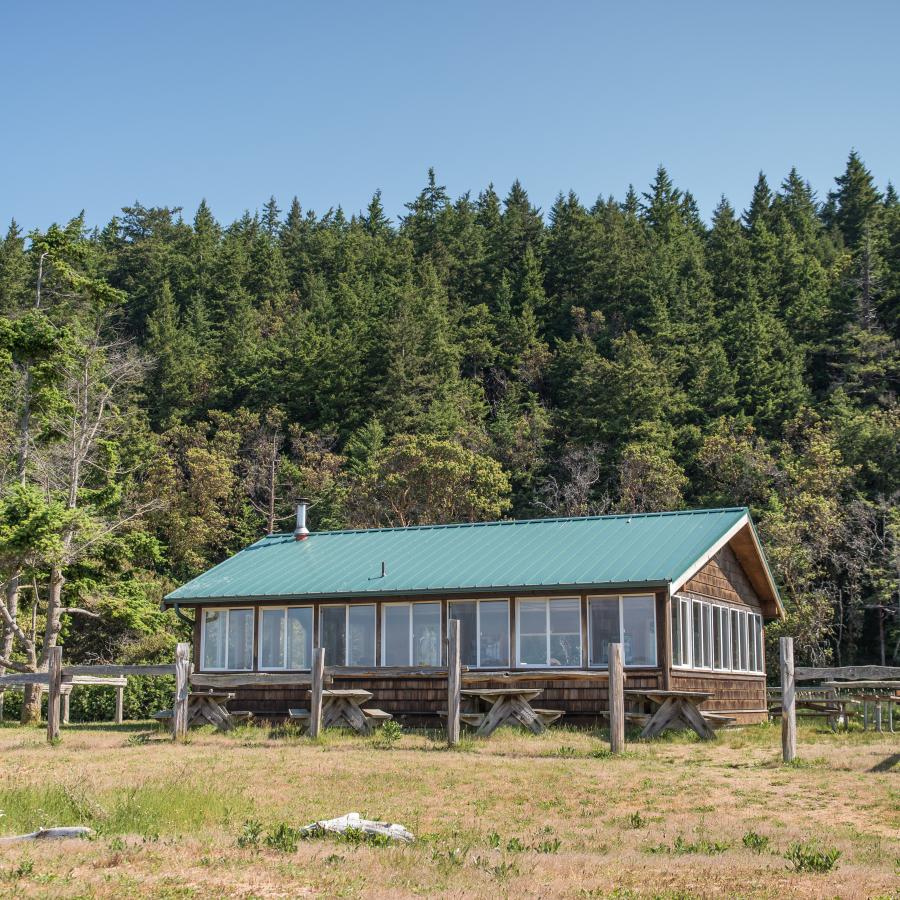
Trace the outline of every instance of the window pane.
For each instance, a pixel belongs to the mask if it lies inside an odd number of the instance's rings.
[[[681,605],[682,629],[682,653],[683,663],[686,667],[691,665],[691,645],[690,612],[691,606],[690,601],[682,600]]]
[[[721,624],[723,665],[723,669],[727,670],[731,670],[731,633],[729,615],[729,610],[726,608],[719,608]]]
[[[762,672],[765,671],[765,652],[763,638],[763,624],[761,616],[755,616],[756,629],[757,659],[758,671]]]
[[[462,665],[477,666],[477,606],[475,602],[450,602],[448,609],[448,618],[458,620],[460,624],[460,656]]]
[[[281,609],[263,609],[261,611],[260,638],[260,667],[265,668],[284,668],[284,640],[285,610]]]
[[[509,666],[509,624],[508,601],[481,601],[479,605],[480,609],[480,666],[485,667]]]
[[[519,662],[524,665],[547,665],[547,606],[545,600],[530,600],[520,602],[518,607],[519,615]]]
[[[579,666],[581,662],[581,604],[578,598],[549,599],[550,647],[549,665],[554,666]]]
[[[741,653],[742,643],[740,639],[739,614],[738,610],[731,610],[732,657],[732,668],[739,671],[743,669],[742,655]]]
[[[591,655],[590,662],[592,666],[608,666],[608,644],[621,642],[619,618],[619,597],[612,598],[592,598],[589,602],[590,649]]]
[[[713,646],[713,667],[716,669],[722,669],[722,642],[721,619],[721,608],[714,605],[711,609],[712,642]]]
[[[324,650],[324,662],[326,666],[342,666],[346,664],[346,619],[347,611],[345,606],[322,606],[320,610],[320,636],[321,644]]]
[[[655,597],[649,596],[624,597],[622,601],[624,657],[624,665],[651,666],[656,664]]]
[[[253,609],[233,609],[229,611],[228,634],[228,669],[245,670],[252,668],[254,617]]]
[[[711,617],[712,607],[708,604],[704,604],[702,608],[703,624],[703,665],[708,668],[712,666],[712,634]]]
[[[439,603],[415,603],[413,607],[412,623],[413,627],[413,652],[412,665],[419,666],[439,666],[441,661],[440,629],[441,613],[441,607]]]
[[[748,667],[750,671],[757,671],[757,647],[755,631],[755,618],[752,614],[748,616],[748,638],[749,660]]]
[[[311,669],[313,627],[312,622],[312,608],[306,608],[291,608],[287,610],[287,659],[286,664],[289,669]]]
[[[205,610],[204,615],[204,641],[203,668],[208,669],[225,668],[225,622],[226,612],[219,610]]]
[[[699,668],[703,666],[702,643],[702,620],[701,605],[698,601],[693,601],[692,608],[692,632],[693,668]]]
[[[680,604],[677,600],[673,600],[671,605],[672,631],[671,637],[672,641],[672,645],[673,665],[677,666],[682,665],[681,638],[681,627]]]
[[[748,625],[749,616],[746,612],[742,612],[740,620],[741,624],[744,668],[748,672],[752,667],[749,654]]]
[[[410,607],[406,605],[384,605],[383,610],[383,655],[382,664],[386,666],[406,666],[410,664],[409,658],[410,622]]]
[[[539,635],[546,634],[546,624],[547,612],[545,600],[530,600],[519,602],[519,630],[521,635]]]
[[[349,610],[347,665],[354,666],[375,666],[375,605],[350,605]]]

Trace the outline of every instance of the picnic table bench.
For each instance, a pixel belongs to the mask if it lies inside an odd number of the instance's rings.
[[[638,714],[647,716],[640,737],[647,739],[655,737],[667,730],[692,729],[705,741],[715,738],[714,728],[733,721],[729,717],[712,713],[704,713],[699,710],[700,704],[711,698],[714,694],[703,691],[665,690],[652,688],[625,690],[625,695],[630,696],[643,703],[656,707],[650,713]],[[635,722],[635,713],[626,714],[626,718],[630,716]]]
[[[554,722],[563,716],[563,711],[555,710],[537,709],[531,706],[531,701],[543,693],[542,689],[514,687],[497,688],[467,689],[460,692],[462,696],[472,698],[479,704],[484,704],[490,707],[485,711],[469,711],[460,713],[460,720],[476,728],[476,734],[487,737],[495,730],[503,725],[524,726],[536,734],[541,734]]]
[[[322,693],[322,727],[347,727],[359,733],[368,735],[372,733],[374,722],[391,720],[393,715],[383,710],[362,706],[373,697],[371,692],[360,689],[324,689]],[[292,708],[287,711],[289,719],[308,725],[311,712],[306,709]]]
[[[251,711],[229,711],[226,705],[235,698],[235,693],[211,690],[205,691],[191,691],[188,695],[188,728],[211,724],[219,731],[229,731],[237,724],[254,718]],[[172,709],[156,712],[152,718],[163,721],[171,721],[175,717]]]

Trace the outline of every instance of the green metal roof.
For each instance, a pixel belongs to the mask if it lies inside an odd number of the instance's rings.
[[[296,599],[402,596],[435,593],[487,592],[502,589],[538,589],[663,586],[681,576],[748,514],[745,508],[720,509],[609,516],[506,521],[400,528],[314,532],[305,541],[296,541],[291,533],[267,536],[167,595],[167,603],[275,598]]]

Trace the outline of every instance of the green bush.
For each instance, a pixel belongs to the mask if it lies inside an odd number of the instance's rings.
[[[836,865],[841,854],[839,850],[832,848],[821,850],[811,843],[793,842],[789,847],[784,856],[795,872],[803,872],[826,873],[832,870]]]
[[[761,853],[768,849],[769,843],[769,838],[754,831],[750,830],[744,834],[742,841],[745,848],[752,850],[757,853]]]

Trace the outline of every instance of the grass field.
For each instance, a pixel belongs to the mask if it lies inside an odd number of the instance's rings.
[[[561,728],[540,737],[500,731],[487,741],[466,738],[459,750],[446,751],[441,734],[406,733],[390,748],[374,739],[328,733],[319,743],[255,726],[227,735],[196,732],[178,746],[148,725],[66,727],[60,745],[48,747],[42,730],[0,726],[0,832],[15,835],[42,826],[84,824],[96,830],[93,840],[0,845],[0,896],[99,897],[138,896],[169,897],[709,897],[900,897],[900,737],[857,732],[837,735],[802,726],[799,766],[782,766],[778,727],[758,726],[725,732],[711,745],[679,736],[650,744],[632,743],[627,754],[610,759],[601,735]],[[413,846],[385,846],[326,838],[297,840],[294,827],[351,811],[400,823],[418,835]]]

